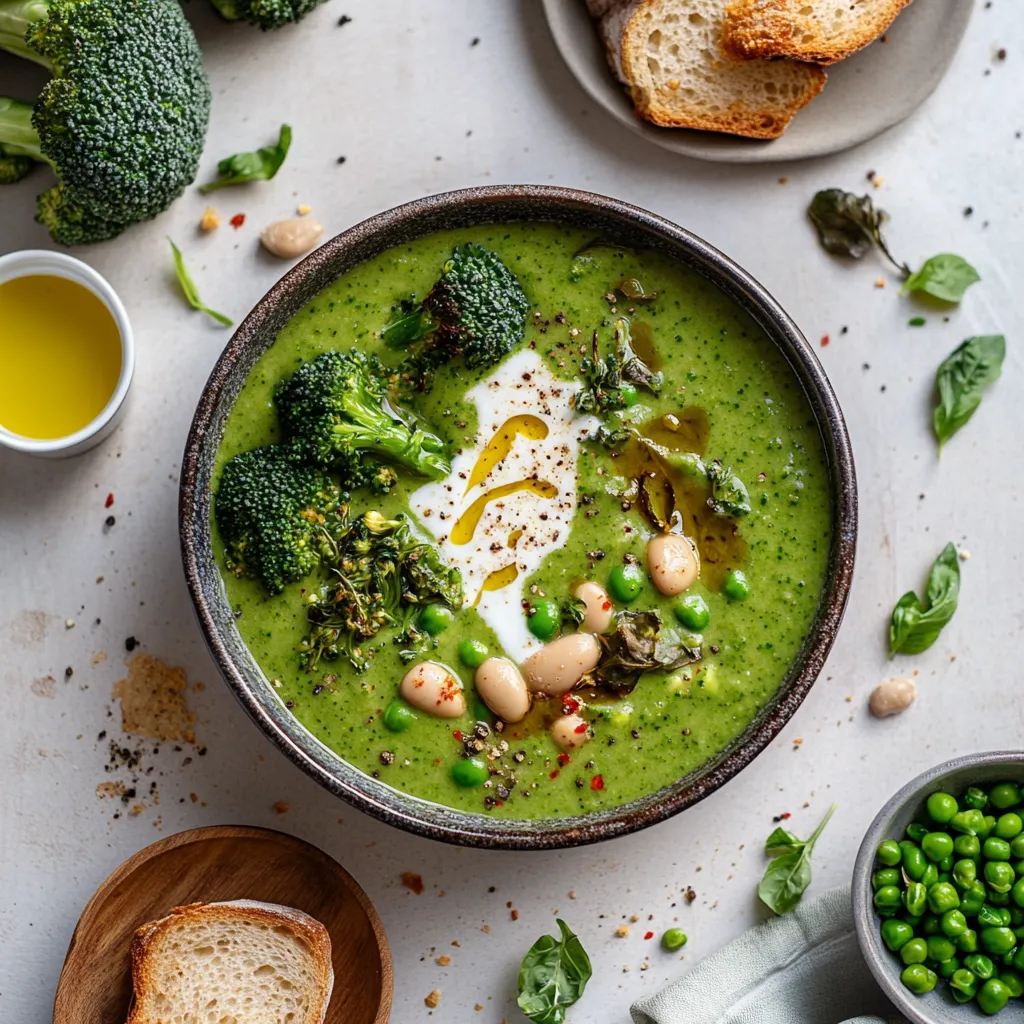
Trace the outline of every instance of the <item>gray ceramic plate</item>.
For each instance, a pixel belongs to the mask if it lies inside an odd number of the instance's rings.
[[[750,163],[803,159],[840,152],[872,138],[907,118],[934,91],[952,60],[968,23],[975,0],[919,0],[906,9],[886,33],[886,43],[876,42],[850,58],[828,69],[829,81],[821,95],[799,113],[781,138],[767,142],[714,133],[658,127],[637,117],[629,98],[611,73],[597,31],[586,10],[585,0],[542,0],[554,39],[567,65],[590,96],[622,124],[664,148],[689,157],[719,162]]]

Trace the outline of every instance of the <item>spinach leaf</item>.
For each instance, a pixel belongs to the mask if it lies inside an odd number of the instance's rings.
[[[828,253],[860,259],[875,245],[904,276],[911,274],[909,268],[892,257],[881,235],[881,227],[887,218],[885,212],[875,207],[868,195],[858,197],[853,194],[834,188],[816,192],[808,209],[808,215],[818,234],[821,245]]]
[[[711,486],[711,495],[708,499],[708,505],[716,514],[737,517],[748,514],[751,510],[749,494],[744,484],[731,468],[724,468],[720,462],[714,460],[707,468],[708,479]]]
[[[546,934],[537,940],[524,957],[519,973],[517,1005],[534,1024],[562,1024],[566,1018],[566,1009],[578,1001],[593,973],[590,960],[579,939],[560,918],[556,920],[561,934],[559,939]]]
[[[766,853],[779,853],[768,865],[758,888],[758,897],[774,912],[781,915],[792,911],[798,905],[812,878],[810,859],[815,844],[834,812],[837,805],[833,804],[815,831],[805,842],[785,830],[776,828],[766,843]]]
[[[627,442],[631,436],[631,431],[624,426],[611,427],[601,423],[594,432],[587,437],[581,438],[581,440],[602,445],[608,448],[614,448]]]
[[[174,259],[176,275],[182,291],[189,304],[195,309],[205,313],[224,326],[232,326],[232,320],[218,312],[205,305],[200,298],[195,284],[191,278],[185,266],[183,257],[181,252],[172,240],[168,239],[172,249]]]
[[[907,278],[900,293],[921,292],[948,303],[955,304],[960,302],[967,288],[980,280],[980,274],[962,257],[952,254],[939,254],[927,260],[922,267]]]
[[[939,400],[933,414],[933,426],[940,447],[970,419],[980,403],[985,386],[994,382],[1000,377],[1002,364],[1005,356],[1005,339],[1002,335],[973,337],[964,341],[938,368],[936,379]]]
[[[222,159],[218,164],[218,178],[200,187],[199,191],[204,194],[223,187],[259,180],[269,180],[274,177],[284,162],[292,141],[292,128],[284,123],[280,129],[278,142],[274,146],[264,147],[256,151],[237,154]]]
[[[957,609],[960,584],[960,573],[958,553],[954,545],[949,542],[934,562],[927,582],[925,602],[921,602],[914,591],[907,592],[899,599],[892,613],[889,634],[889,653],[919,654],[928,649],[936,640]]]

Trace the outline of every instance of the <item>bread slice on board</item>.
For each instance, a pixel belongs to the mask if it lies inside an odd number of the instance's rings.
[[[610,9],[601,21],[601,33],[613,70],[628,87],[639,115],[659,125],[709,130],[762,139],[771,139],[780,136],[793,116],[822,90],[827,76],[817,65],[793,61],[739,60],[727,54],[721,46],[727,0],[630,0]]]
[[[198,904],[175,908],[169,916],[140,927],[130,946],[134,997],[127,1024],[323,1024],[333,985],[330,937],[323,925],[299,910],[250,901]]]
[[[829,65],[844,59],[870,43],[883,33],[911,0],[734,0],[728,8],[725,21],[724,44],[729,53],[744,59],[783,57]]]

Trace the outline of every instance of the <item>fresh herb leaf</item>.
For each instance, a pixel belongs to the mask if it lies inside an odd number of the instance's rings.
[[[914,327],[920,327],[925,326],[927,321],[924,317],[916,316],[909,319],[908,325]]]
[[[749,513],[751,509],[749,494],[744,484],[731,468],[723,468],[720,462],[716,461],[707,466],[708,479],[711,486],[711,495],[708,499],[708,505],[716,514],[734,517],[740,517]]]
[[[784,829],[775,829],[766,844],[766,853],[779,853],[768,865],[758,888],[758,897],[772,910],[779,915],[791,912],[800,902],[812,879],[810,859],[814,846],[835,810],[834,803],[808,841],[802,841]],[[787,842],[772,841],[785,836]]]
[[[218,178],[200,187],[199,191],[204,194],[223,187],[254,181],[272,179],[281,167],[288,153],[292,139],[292,128],[284,123],[280,129],[278,142],[272,146],[262,148],[254,152],[247,152],[233,155],[223,159],[217,164]]]
[[[614,448],[624,444],[631,438],[631,431],[624,426],[610,427],[604,424],[600,424],[595,431],[588,436],[580,439],[592,443],[600,444],[608,448]]]
[[[562,627],[566,629],[579,627],[584,621],[586,614],[586,605],[581,599],[574,597],[570,597],[563,601],[560,611],[560,615]]]
[[[927,582],[925,602],[921,602],[914,591],[907,592],[899,599],[892,613],[889,635],[889,653],[919,654],[931,647],[957,609],[960,584],[960,571],[958,554],[954,545],[949,542],[934,562]]]
[[[624,408],[627,403],[621,389],[625,381],[658,394],[663,382],[663,374],[652,370],[632,349],[630,325],[628,319],[619,317],[614,326],[616,350],[601,357],[597,330],[592,335],[591,354],[581,359],[580,370],[583,386],[576,394],[574,404],[578,412],[599,414]]]
[[[835,188],[816,192],[808,209],[808,215],[818,234],[821,245],[831,254],[860,259],[874,246],[878,247],[888,260],[906,277],[910,274],[909,268],[895,260],[889,251],[881,235],[881,227],[887,218],[885,212],[875,207],[868,195],[859,197]]]
[[[641,511],[658,530],[667,530],[675,507],[675,496],[674,489],[665,472],[660,471],[655,473],[647,472],[642,473],[638,481],[637,496]]]
[[[656,395],[660,393],[664,380],[662,372],[656,372],[637,355],[632,346],[632,334],[629,320],[623,317],[617,320],[615,326],[615,337],[617,344],[617,353],[622,378],[640,387],[644,387]]]
[[[425,336],[435,329],[435,324],[427,311],[422,306],[409,313],[404,314],[386,325],[381,333],[381,337],[390,347],[404,347]]]
[[[939,366],[936,377],[938,402],[933,414],[933,427],[940,446],[968,422],[981,402],[984,388],[999,379],[1005,354],[1005,339],[1002,335],[990,336],[978,336],[967,339]]]
[[[909,275],[901,290],[901,294],[912,292],[921,292],[948,303],[955,304],[960,302],[967,288],[980,280],[980,274],[962,257],[952,254],[940,254],[927,260],[920,270]]]
[[[517,1003],[520,1009],[535,1024],[562,1024],[566,1018],[566,1009],[578,1001],[593,973],[590,960],[579,939],[560,918],[556,920],[561,932],[559,939],[546,934],[536,941],[523,959],[519,974]]]
[[[205,313],[224,326],[232,326],[233,322],[229,318],[205,305],[199,297],[196,287],[185,266],[182,254],[172,239],[168,239],[172,249],[178,282],[187,301],[195,309]]]

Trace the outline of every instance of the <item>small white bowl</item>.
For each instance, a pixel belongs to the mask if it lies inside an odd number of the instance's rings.
[[[123,416],[134,369],[135,347],[130,323],[123,305],[110,284],[98,273],[80,260],[63,253],[41,250],[23,250],[0,256],[0,283],[31,275],[49,275],[68,279],[84,287],[103,302],[113,318],[118,329],[121,346],[121,372],[114,391],[106,405],[92,421],[74,433],[64,437],[47,439],[30,438],[11,432],[0,425],[0,446],[38,456],[56,458],[79,454],[95,446],[113,433]]]

